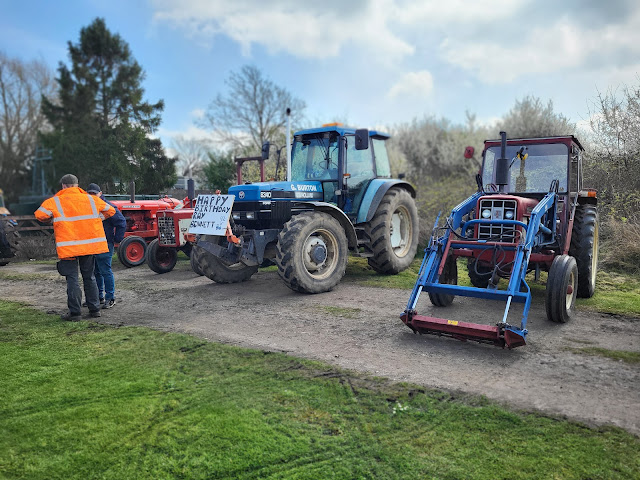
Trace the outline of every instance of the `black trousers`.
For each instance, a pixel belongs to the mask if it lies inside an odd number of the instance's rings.
[[[82,291],[79,284],[78,266],[82,277],[85,296],[88,308],[91,312],[100,310],[100,306],[97,285],[94,274],[94,255],[78,256],[72,260],[60,260],[58,263],[58,270],[61,275],[65,276],[67,285],[67,300],[69,311],[72,315],[81,315]]]

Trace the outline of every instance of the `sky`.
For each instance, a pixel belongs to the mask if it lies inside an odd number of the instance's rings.
[[[40,59],[55,70],[61,62],[70,65],[67,42],[78,43],[80,30],[98,17],[104,18],[108,28],[126,41],[145,72],[145,99],[154,103],[161,98],[166,103],[158,135],[167,147],[175,136],[196,137],[208,134],[196,124],[216,95],[228,92],[224,80],[247,64],[258,67],[266,78],[307,103],[306,117],[313,125],[344,119],[354,127],[384,128],[431,116],[463,124],[467,112],[476,115],[478,122],[489,123],[506,114],[518,100],[531,95],[553,103],[555,111],[580,124],[587,122],[598,94],[640,83],[640,2],[629,0],[429,0],[415,1],[391,0],[63,0],[59,2],[35,0],[0,0],[0,49],[10,56],[27,60]]]

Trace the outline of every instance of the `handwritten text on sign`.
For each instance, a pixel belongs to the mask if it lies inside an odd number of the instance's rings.
[[[189,233],[196,234],[225,235],[226,228],[232,208],[234,197],[233,195],[204,195],[200,194],[197,198],[195,209],[189,228]]]

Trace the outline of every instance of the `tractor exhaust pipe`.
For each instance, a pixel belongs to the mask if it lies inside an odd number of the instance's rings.
[[[191,203],[195,197],[195,183],[193,179],[190,177],[187,181],[187,198],[188,198]]]
[[[135,181],[131,181],[130,184],[130,201],[131,203],[135,203]]]
[[[286,140],[287,162],[287,182],[291,182],[291,136],[290,119],[291,109],[287,107],[286,112]]]
[[[501,153],[500,158],[496,160],[495,169],[495,174],[496,178],[495,182],[500,192],[504,192],[506,187],[509,182],[509,161],[506,157],[506,132],[502,131],[500,132],[501,140]]]

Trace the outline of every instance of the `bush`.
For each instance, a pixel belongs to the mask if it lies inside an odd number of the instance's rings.
[[[640,237],[640,222],[628,221],[623,221],[615,219],[610,219],[601,223],[599,257],[599,266],[605,270],[622,271],[620,272],[640,274],[640,243],[638,240]]]

